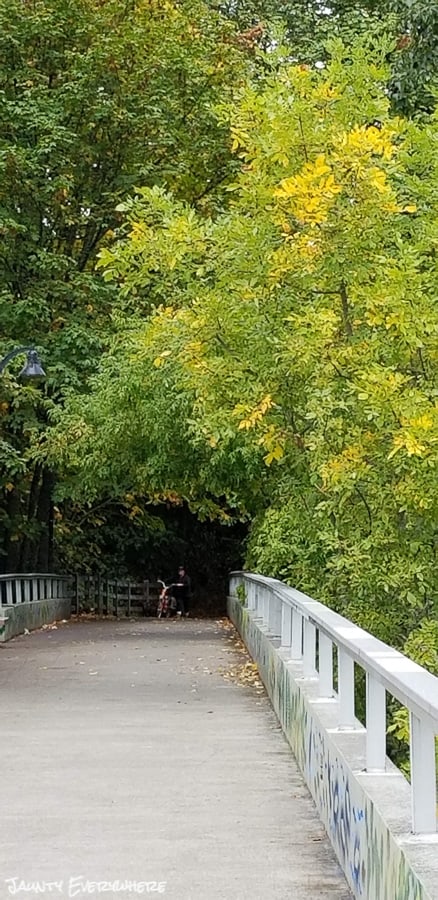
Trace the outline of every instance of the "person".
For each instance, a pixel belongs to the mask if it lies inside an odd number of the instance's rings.
[[[181,616],[189,616],[189,608],[191,596],[191,581],[186,571],[184,566],[180,566],[178,570],[178,574],[175,585],[175,591],[177,603],[177,614]]]

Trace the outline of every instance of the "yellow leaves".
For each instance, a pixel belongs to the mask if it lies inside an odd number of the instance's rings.
[[[266,431],[258,441],[259,446],[263,446],[268,452],[264,457],[264,461],[267,466],[271,465],[273,461],[278,461],[282,459],[284,455],[284,449],[285,439],[283,435],[275,426],[271,424]]]
[[[131,222],[131,230],[129,233],[129,237],[133,240],[143,240],[147,236],[151,237],[152,230],[143,222]]]
[[[154,366],[157,368],[161,367],[165,362],[168,357],[171,356],[171,350],[167,349],[167,350],[162,351],[159,356],[156,357],[153,362]]]
[[[376,167],[372,167],[372,168],[368,170],[367,177],[368,183],[371,188],[375,189],[378,193],[383,194],[387,193],[390,189],[387,180],[386,174],[383,170]]]
[[[283,447],[279,444],[275,444],[272,449],[268,452],[266,456],[264,456],[264,461],[268,467],[273,461],[282,459],[284,455],[284,451]]]
[[[316,86],[313,93],[313,96],[316,102],[320,101],[325,102],[333,100],[338,99],[340,95],[338,91],[331,85],[327,82],[322,82],[321,84]]]
[[[304,186],[313,183],[331,171],[325,160],[324,154],[320,154],[316,159],[314,163],[306,163],[302,170],[302,174],[285,179],[281,183],[281,187],[274,191],[274,196],[285,197],[287,198],[295,196],[298,190]]]
[[[267,412],[273,405],[271,394],[267,394],[254,409],[250,411],[245,419],[241,419],[238,426],[239,430],[249,430],[253,428],[262,421]],[[233,413],[234,416],[240,416],[243,412],[248,411],[248,407],[243,406],[239,404],[235,409]]]
[[[434,422],[432,416],[426,413],[419,416],[410,420],[409,424],[413,427],[421,428],[427,430],[433,427]]]
[[[404,449],[407,452],[408,456],[423,456],[427,448],[424,444],[417,440],[417,438],[410,432],[395,435],[393,442],[393,448],[388,455],[388,460],[393,458],[395,454]]]
[[[369,127],[365,126],[357,126],[349,132],[343,133],[338,143],[345,153],[351,152],[358,157],[380,156],[386,160],[390,160],[394,154],[396,148],[392,141],[393,133],[386,127],[378,128],[373,126]]]
[[[299,174],[282,180],[279,187],[274,190],[274,195],[286,204],[288,209],[301,224],[319,225],[325,221],[335,198],[342,190],[342,186],[336,183],[331,167],[326,161],[324,154],[320,154],[313,163],[306,163]]]
[[[355,481],[359,476],[364,474],[369,469],[369,464],[365,458],[367,450],[365,446],[359,444],[355,444],[346,447],[342,452],[332,458],[320,468],[320,474],[323,480],[324,487],[335,486],[347,480],[351,480]]]
[[[248,146],[250,140],[248,133],[244,131],[240,131],[236,128],[232,126],[231,131],[232,140],[231,149],[233,153]]]
[[[323,252],[323,247],[320,235],[313,229],[311,234],[296,232],[292,233],[284,232],[285,243],[273,252],[270,259],[272,265],[269,274],[274,283],[279,283],[287,273],[301,270],[308,274],[312,273]]]
[[[130,509],[128,514],[129,518],[134,519],[139,516],[142,515],[143,511],[139,506],[135,505]]]
[[[259,677],[257,664],[250,661],[243,663],[234,663],[229,670],[223,670],[222,668],[219,670],[225,680],[230,681],[243,686],[253,686],[258,688],[258,693],[263,693],[263,685]]]
[[[393,441],[393,447],[388,455],[388,459],[392,459],[397,453],[403,450],[410,456],[415,456],[422,457],[428,454],[432,444],[438,444],[438,435],[436,432],[437,414],[438,410],[436,406],[432,412],[428,412],[412,417],[402,417],[401,422],[404,429],[394,436]],[[427,434],[435,427],[435,433]]]
[[[165,491],[155,492],[151,494],[151,501],[156,504],[159,504],[164,502],[173,506],[178,506],[178,507],[183,505],[183,499],[180,495],[173,491],[169,490],[163,490]]]
[[[390,161],[396,153],[396,147],[393,141],[396,131],[388,126],[377,127],[355,126],[351,131],[342,133],[334,142],[334,149],[333,158],[336,165],[342,169],[344,178],[350,182],[350,189],[357,200],[362,201],[366,199],[376,205],[376,194],[381,209],[393,213],[403,212],[396,202],[396,197],[387,177],[383,164]],[[381,162],[376,165],[375,160],[380,157]]]
[[[239,417],[245,412],[247,416],[239,421],[238,430],[244,430],[248,431],[257,427],[262,423],[266,414],[274,405],[271,394],[267,394],[259,403],[256,407],[251,410],[245,405],[239,404],[234,408],[233,415]],[[264,457],[264,461],[267,466],[271,465],[273,461],[278,461],[282,459],[284,455],[284,448],[285,440],[284,436],[275,425],[271,424],[266,427],[262,435],[256,443],[267,451]]]

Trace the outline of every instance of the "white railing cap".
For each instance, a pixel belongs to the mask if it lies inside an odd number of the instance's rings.
[[[74,576],[68,575],[63,575],[51,573],[7,573],[9,574],[0,575],[0,581],[22,580],[31,579],[44,579],[49,578],[55,580],[68,580]]]
[[[273,578],[246,572],[233,572],[230,577],[244,576],[248,580],[270,588],[280,599],[294,608],[326,635],[338,646],[344,648],[351,657],[363,668],[383,684],[388,691],[413,712],[422,718],[426,715],[431,718],[434,728],[438,734],[438,678],[406,656],[383,642],[330,608],[299,591]]]

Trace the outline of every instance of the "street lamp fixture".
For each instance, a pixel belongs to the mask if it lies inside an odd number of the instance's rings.
[[[20,373],[20,377],[24,379],[41,379],[45,377],[45,372],[42,367],[37,351],[32,347],[21,347],[13,350],[0,361],[0,373],[1,375],[8,363],[18,355],[23,353],[27,353],[27,361]]]

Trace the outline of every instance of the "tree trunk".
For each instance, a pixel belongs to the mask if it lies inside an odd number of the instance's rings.
[[[53,554],[53,502],[52,498],[55,481],[54,473],[50,470],[44,467],[38,505],[37,518],[41,526],[41,532],[38,546],[37,547],[36,571],[45,572],[49,572],[52,564]]]
[[[41,476],[42,468],[40,464],[36,464],[33,474],[29,494],[27,512],[27,523],[32,523],[36,516],[41,488]],[[35,545],[38,539],[37,537],[26,533],[21,543],[20,564],[19,572],[30,572],[34,570]]]
[[[18,540],[13,540],[14,527],[20,514],[21,498],[21,492],[15,489],[8,493],[6,503],[6,518],[9,523],[4,539],[4,569],[5,573],[14,573],[19,569],[20,543]]]

